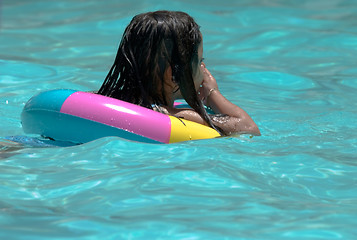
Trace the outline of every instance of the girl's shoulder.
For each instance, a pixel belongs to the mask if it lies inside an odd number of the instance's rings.
[[[205,125],[209,126],[208,125],[206,122],[197,112],[190,108],[178,108],[161,105],[155,105],[154,107],[153,105],[153,110],[169,115],[173,116],[187,120],[199,123]]]

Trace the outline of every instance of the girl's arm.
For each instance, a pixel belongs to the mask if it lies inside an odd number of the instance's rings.
[[[259,136],[261,135],[259,129],[255,123],[245,111],[228,100],[220,93],[216,80],[206,68],[204,64],[201,65],[201,70],[203,74],[203,81],[198,92],[200,98],[204,101],[205,105],[211,108],[216,114],[211,117],[213,123],[222,130],[224,135],[230,135],[235,133],[242,134],[249,134]],[[162,106],[161,110],[168,114],[206,125],[208,125],[200,115],[192,109],[178,109],[166,106]]]
[[[223,116],[214,116],[212,119],[213,123],[221,129],[227,136],[233,133],[250,134],[260,136],[261,134],[258,127],[249,115],[241,108],[232,103],[228,100],[220,93],[216,80],[205,66],[203,63],[200,68],[203,72],[203,81],[199,90],[199,94],[200,98],[204,101],[205,105],[209,107],[217,114],[223,114]]]

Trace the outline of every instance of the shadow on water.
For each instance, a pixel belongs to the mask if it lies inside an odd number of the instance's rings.
[[[15,155],[18,154],[17,151],[29,147],[25,145],[20,143],[9,140],[5,138],[6,139],[2,138],[0,140],[0,160],[3,160]]]
[[[77,145],[75,144],[67,142],[62,142],[45,139],[36,138],[25,136],[11,136],[7,137],[0,137],[0,160],[3,160],[11,157],[17,154],[20,154],[22,149],[33,148],[43,148],[66,147]]]

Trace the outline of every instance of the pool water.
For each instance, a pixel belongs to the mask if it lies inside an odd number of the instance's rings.
[[[273,1],[246,0],[238,1],[184,1],[98,1],[44,0],[18,1],[1,1],[0,28],[0,211],[0,239],[341,239],[354,239],[357,235],[357,126],[356,122],[357,114],[357,0]],[[158,9],[181,10],[190,13],[200,25],[204,38],[204,55],[207,67],[218,80],[221,92],[229,99],[246,110],[260,127],[262,137],[236,136],[163,145],[138,143],[111,137],[72,147],[50,147],[34,142],[20,144],[4,139],[8,136],[24,136],[20,121],[20,114],[25,103],[33,95],[49,89],[67,88],[85,91],[98,89],[111,65],[124,28],[135,14]]]

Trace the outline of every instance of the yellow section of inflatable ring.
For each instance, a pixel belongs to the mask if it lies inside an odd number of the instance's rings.
[[[212,128],[198,123],[183,119],[172,116],[169,116],[171,120],[171,133],[169,143],[173,143],[178,142],[192,140],[204,139],[208,139],[213,138],[221,136],[220,135],[217,131]]]

